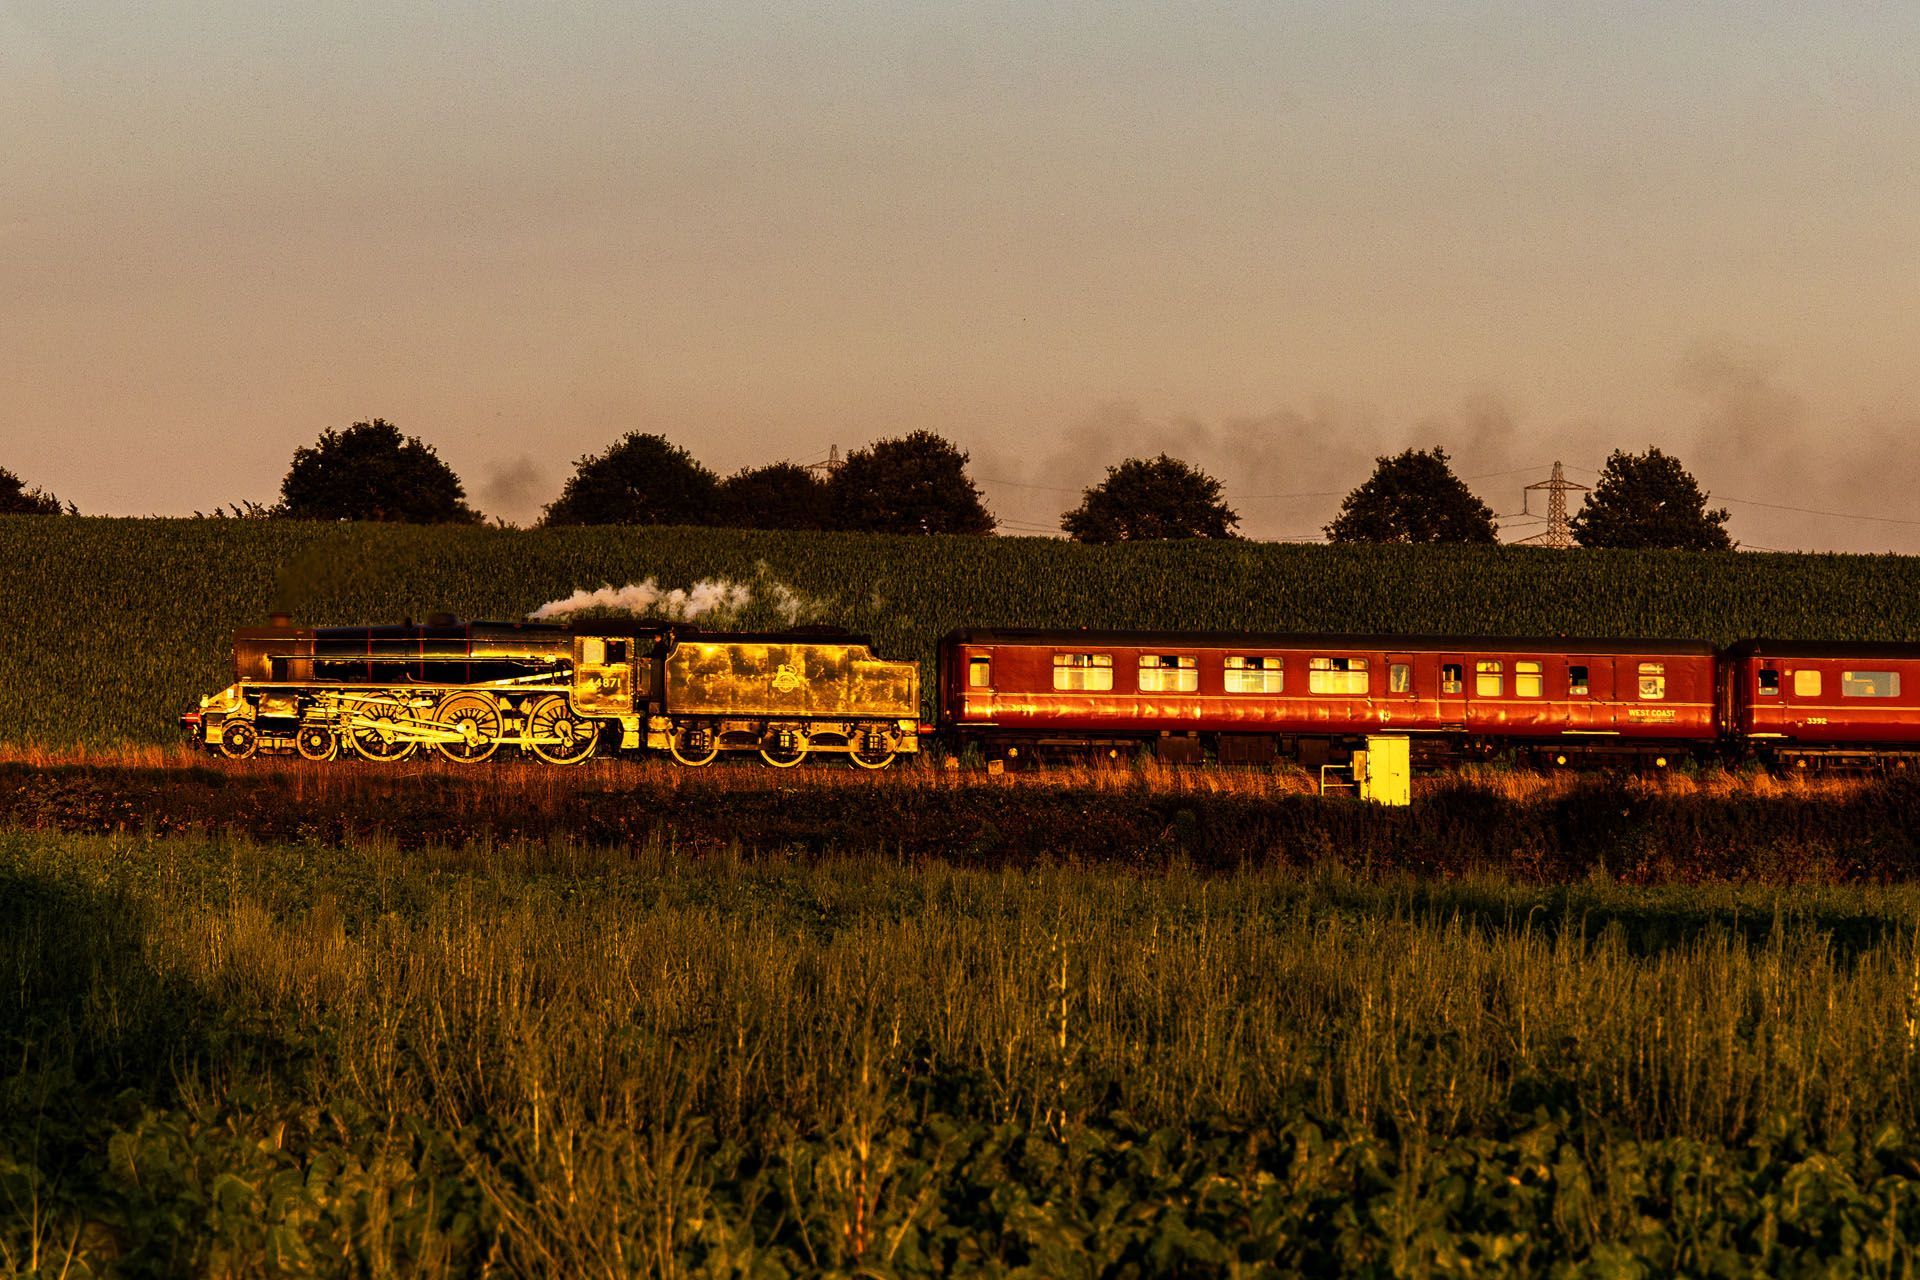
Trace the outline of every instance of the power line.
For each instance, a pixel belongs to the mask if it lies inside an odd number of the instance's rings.
[[[1845,512],[1808,508],[1732,497],[1720,494],[1715,494],[1709,499],[1776,510],[1836,518],[1915,527],[1920,527],[1920,520],[1868,515],[1854,512]]]
[[[1018,488],[1068,493],[1081,493],[1084,487],[1065,487],[1018,482],[983,476],[975,476],[974,479],[982,483]]]
[[[1796,505],[1775,503],[1759,500],[1740,498],[1718,493],[1709,493],[1708,499],[1748,506],[1841,519],[1890,524],[1911,527],[1920,527],[1920,520],[1870,515],[1854,512],[1809,508]],[[1601,475],[1605,473],[1584,467],[1570,467],[1588,474]]]

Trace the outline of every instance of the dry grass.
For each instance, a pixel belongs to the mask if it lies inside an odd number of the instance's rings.
[[[517,1269],[667,1274],[711,1225],[817,1265],[881,1272],[962,1172],[964,1125],[1011,1126],[1057,1164],[1106,1125],[1271,1127],[1276,1116],[1307,1114],[1417,1150],[1556,1122],[1589,1134],[1741,1145],[1784,1118],[1814,1142],[1920,1122],[1918,890],[1719,890],[1644,894],[1591,885],[1553,892],[1487,880],[1436,888],[1255,872],[1226,878],[900,868],[869,861],[684,867],[658,849],[634,859],[563,848],[452,850],[410,859],[383,845],[312,853],[241,845],[34,837],[0,834],[8,944],[0,949],[1,1033],[19,1082],[61,1061],[117,1090],[146,1086],[190,1118],[177,1133],[149,1114],[128,1167],[205,1186],[233,1159],[329,1186],[344,1153],[366,1190],[305,1213],[303,1231],[340,1230],[383,1258],[462,1258],[445,1214],[383,1238],[428,1178],[450,1179],[435,1195],[473,1197],[495,1227],[495,1260]],[[247,1171],[196,1201],[267,1212]],[[1229,1188],[1256,1174],[1227,1162],[1207,1176]],[[1618,1222],[1581,1230],[1636,1230],[1627,1197]]]
[[[956,790],[981,787],[1127,791],[1143,788],[1164,792],[1250,796],[1313,794],[1318,781],[1305,770],[1282,763],[1270,768],[1172,765],[1150,759],[1121,762],[1055,762],[995,775],[982,767],[946,768],[929,761],[907,761],[885,771],[866,772],[842,763],[806,764],[790,770],[773,770],[752,757],[689,770],[661,757],[601,758],[567,769],[504,756],[477,766],[456,765],[428,753],[399,764],[377,764],[350,758],[317,765],[290,757],[261,757],[236,763],[177,742],[168,745],[60,746],[0,744],[0,762],[42,767],[73,765],[142,768],[203,768],[236,776],[279,778],[299,795],[326,798],[411,778],[448,780],[539,801],[579,792],[665,786],[715,792],[779,790],[796,786],[853,789],[896,787]],[[1848,798],[1877,783],[1875,776],[1862,774],[1784,774],[1711,766],[1625,774],[1627,788],[1639,794],[1732,799]],[[1416,796],[1462,785],[1517,802],[1547,801],[1570,794],[1593,774],[1575,770],[1546,771],[1470,764],[1415,778]]]

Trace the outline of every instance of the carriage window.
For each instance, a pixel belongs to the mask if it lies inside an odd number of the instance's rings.
[[[1309,684],[1310,692],[1351,695],[1366,695],[1369,690],[1368,660],[1364,658],[1332,657],[1315,657],[1310,660]]]
[[[1820,697],[1822,689],[1821,673],[1817,670],[1796,670],[1793,674],[1793,696],[1803,698]]]
[[[1503,667],[1500,661],[1482,660],[1476,662],[1475,695],[1479,697],[1500,697],[1503,691]]]
[[[1779,670],[1771,668],[1762,668],[1758,673],[1758,692],[1763,695],[1775,696],[1779,694],[1781,686]]]
[[[588,637],[581,640],[583,665],[601,665],[605,659],[605,643],[601,638]]]
[[[1411,692],[1411,673],[1410,664],[1404,663],[1391,663],[1389,667],[1389,686],[1390,692],[1403,694]]]
[[[1587,696],[1590,692],[1589,666],[1585,665],[1569,665],[1569,694],[1575,696]]]
[[[1056,653],[1053,658],[1053,688],[1057,690],[1074,690],[1107,691],[1113,687],[1112,655],[1104,653]]]
[[[1460,694],[1463,690],[1463,665],[1450,663],[1441,665],[1441,693],[1446,694]]]
[[[1899,672],[1884,671],[1844,671],[1842,675],[1842,695],[1850,697],[1898,697],[1900,690]]]
[[[1543,664],[1538,661],[1517,661],[1515,667],[1515,692],[1518,697],[1540,697],[1543,693]]]
[[[1283,671],[1282,658],[1275,656],[1250,656],[1230,655],[1225,658],[1224,684],[1227,693],[1280,693],[1283,687]]]
[[[611,640],[606,642],[605,663],[618,665],[625,663],[627,659],[626,648],[628,643],[623,640]]]
[[[1663,663],[1642,662],[1638,665],[1639,697],[1644,700],[1664,699],[1666,688],[1666,680]]]
[[[991,678],[991,659],[986,656],[970,656],[968,663],[968,686],[976,688],[989,686]]]
[[[1142,654],[1139,658],[1139,689],[1143,692],[1192,692],[1198,689],[1197,658],[1191,655],[1166,655]]]

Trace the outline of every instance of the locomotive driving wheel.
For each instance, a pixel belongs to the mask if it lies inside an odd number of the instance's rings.
[[[296,733],[294,743],[297,754],[305,760],[316,762],[330,761],[336,757],[340,746],[338,736],[330,726],[319,724],[303,724]]]
[[[398,762],[406,759],[414,753],[418,745],[416,740],[401,736],[401,722],[387,710],[383,708],[379,716],[357,715],[348,739],[353,750],[366,760],[377,762]]]
[[[224,726],[219,742],[220,753],[228,759],[245,759],[255,754],[258,746],[258,735],[253,725],[246,721],[231,721]]]
[[[478,763],[491,757],[498,748],[503,722],[498,706],[493,698],[483,693],[464,692],[447,695],[434,710],[433,719],[438,726],[460,736],[454,741],[438,741],[435,746],[446,759],[459,763]]]
[[[526,739],[530,750],[541,760],[554,765],[578,764],[592,756],[597,744],[598,728],[595,722],[577,715],[564,696],[555,694],[538,699],[527,712]]]

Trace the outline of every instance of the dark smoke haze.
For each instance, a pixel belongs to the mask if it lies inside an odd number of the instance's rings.
[[[530,457],[523,455],[513,459],[497,461],[489,465],[486,477],[476,492],[477,505],[486,514],[518,525],[528,525],[538,520],[544,506],[557,496],[558,484],[550,474]]]
[[[1364,481],[1378,456],[1439,445],[1451,455],[1456,473],[1501,517],[1503,541],[1525,537],[1542,527],[1522,514],[1523,485],[1546,478],[1552,461],[1564,462],[1569,480],[1591,485],[1614,447],[1636,453],[1654,445],[1679,456],[1718,505],[1732,512],[1729,528],[1742,545],[1755,548],[1920,552],[1920,509],[1913,501],[1920,477],[1913,444],[1920,435],[1920,413],[1905,406],[1859,407],[1839,422],[1816,423],[1804,398],[1779,381],[1777,360],[1731,342],[1701,340],[1676,363],[1675,384],[1697,404],[1690,417],[1669,423],[1535,422],[1515,410],[1504,395],[1490,389],[1411,424],[1388,422],[1362,402],[1328,403],[1212,422],[1186,415],[1150,413],[1134,403],[1109,403],[1066,429],[1061,441],[1025,463],[1002,450],[976,450],[973,468],[1008,534],[1057,529],[1060,513],[1077,504],[1081,490],[1122,459],[1166,453],[1196,464],[1221,480],[1246,536],[1267,539],[1317,539],[1347,491]],[[1814,510],[1885,518],[1877,520],[1813,514]],[[1534,494],[1530,510],[1545,512],[1545,494]]]

